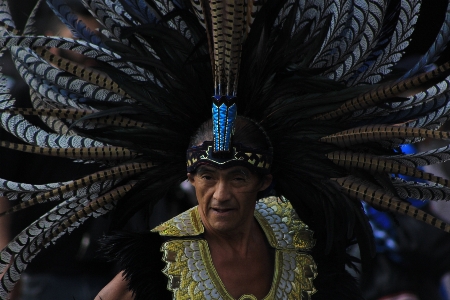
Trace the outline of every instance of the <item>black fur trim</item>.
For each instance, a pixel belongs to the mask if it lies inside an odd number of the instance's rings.
[[[361,291],[355,278],[348,273],[343,267],[336,266],[336,264],[330,261],[328,256],[327,260],[320,261],[320,259],[316,260],[318,275],[313,282],[316,289],[317,289],[317,293],[312,296],[312,300],[364,300]]]
[[[125,276],[128,281],[129,288],[134,294],[136,300],[141,300],[156,299],[161,300],[172,299],[172,293],[167,290],[168,278],[161,272],[165,265],[162,259],[162,253],[160,249],[164,240],[156,233],[149,232],[139,233],[117,232],[112,235],[104,237],[101,241],[102,246],[100,250],[105,257],[109,260],[118,263],[120,269],[124,271]]]

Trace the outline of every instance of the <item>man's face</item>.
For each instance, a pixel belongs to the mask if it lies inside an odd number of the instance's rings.
[[[251,223],[253,220],[254,209],[258,191],[262,191],[268,187],[272,180],[271,175],[266,175],[262,180],[256,175],[252,173],[246,167],[237,166],[222,170],[209,166],[199,166],[195,174],[188,173],[188,179],[195,188],[197,198],[199,205],[199,212],[206,230],[214,231],[223,234],[230,234],[237,233],[241,227]]]

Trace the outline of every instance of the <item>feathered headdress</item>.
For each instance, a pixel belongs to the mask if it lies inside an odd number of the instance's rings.
[[[15,237],[1,253],[0,268],[7,271],[2,280],[1,297],[6,297],[31,259],[42,249],[89,218],[112,212],[116,227],[120,227],[133,213],[145,206],[151,206],[171,188],[186,178],[186,153],[191,137],[204,122],[211,118],[211,102],[216,113],[213,150],[202,154],[214,162],[220,153],[232,151],[233,118],[237,114],[255,121],[264,129],[273,147],[273,153],[268,154],[277,193],[289,199],[302,220],[316,233],[315,257],[345,262],[345,248],[354,240],[358,240],[364,260],[373,254],[371,231],[361,206],[362,200],[380,209],[402,213],[448,231],[450,226],[410,205],[404,200],[411,197],[427,200],[449,200],[450,184],[448,180],[422,171],[418,167],[445,161],[449,156],[449,147],[426,152],[404,155],[400,145],[418,142],[424,138],[448,139],[450,134],[437,130],[449,117],[449,62],[426,72],[422,71],[437,59],[449,40],[450,4],[441,29],[429,51],[407,72],[392,72],[408,44],[419,14],[420,0],[368,1],[309,1],[291,0],[243,1],[121,0],[117,1],[83,0],[85,6],[102,26],[98,31],[90,31],[71,11],[63,0],[45,1],[71,30],[76,38],[33,36],[33,12],[22,34],[15,27],[4,0],[0,5],[2,25],[0,45],[10,52],[18,71],[30,88],[32,109],[15,107],[4,77],[1,82],[0,111],[2,127],[24,142],[20,143],[0,142],[2,147],[42,155],[65,157],[79,161],[105,163],[109,168],[73,181],[34,185],[0,179],[2,195],[23,201],[3,214],[10,213],[49,201],[55,201],[55,207]],[[95,66],[87,67],[49,52],[50,48],[66,49],[96,60]],[[50,128],[40,128],[26,120],[28,115],[38,115]],[[400,175],[408,175],[411,181],[401,180]]]

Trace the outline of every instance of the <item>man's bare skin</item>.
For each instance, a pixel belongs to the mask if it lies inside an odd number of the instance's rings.
[[[236,299],[245,294],[253,294],[258,299],[262,299],[269,293],[273,279],[274,265],[274,250],[270,248],[261,229],[255,219],[254,232],[246,241],[235,241],[205,236],[209,246],[214,266],[228,293]]]
[[[131,291],[128,290],[127,283],[123,276],[123,272],[120,272],[114,277],[112,281],[107,284],[99,293],[94,300],[133,300],[134,298]]]

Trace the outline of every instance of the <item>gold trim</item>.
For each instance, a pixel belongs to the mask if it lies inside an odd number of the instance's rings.
[[[280,283],[282,273],[281,270],[283,266],[283,254],[280,250],[276,250],[275,255],[274,268],[274,272],[272,284],[271,288],[268,294],[264,299],[275,299],[276,293]]]
[[[264,216],[262,216],[256,209],[254,215],[254,216],[261,227],[271,247],[276,248],[277,248],[278,244],[277,239],[270,225]]]
[[[207,271],[210,278],[213,282],[220,295],[225,299],[223,300],[234,300],[234,298],[230,295],[228,293],[213,264],[212,257],[211,258],[209,247],[206,241],[202,240],[204,241],[199,241],[199,246],[201,255]]]

